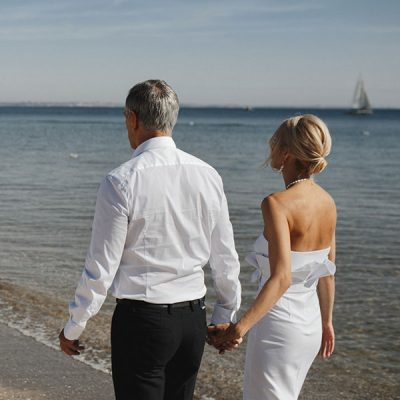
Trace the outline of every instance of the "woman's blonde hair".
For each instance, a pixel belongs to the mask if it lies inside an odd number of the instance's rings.
[[[302,115],[290,118],[284,121],[275,132],[269,141],[270,149],[270,155],[265,163],[278,170],[280,166],[276,166],[277,157],[286,151],[290,154],[295,157],[301,170],[308,175],[316,174],[322,171],[327,165],[325,157],[329,155],[331,148],[331,137],[328,129],[325,123],[320,119],[314,115]]]

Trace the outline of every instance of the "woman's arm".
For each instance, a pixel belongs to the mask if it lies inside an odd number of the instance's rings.
[[[333,311],[335,292],[335,280],[334,276],[328,276],[319,279],[318,288],[318,295],[321,312],[322,326],[322,340],[320,352],[319,354],[324,358],[330,357],[333,352],[335,343],[335,338],[333,324]],[[333,235],[330,252],[328,257],[330,261],[335,262],[336,250],[335,233]]]
[[[220,338],[222,340],[217,340],[217,345],[227,341],[232,341],[240,338],[244,336],[252,326],[256,324],[274,305],[290,286],[291,282],[291,254],[290,235],[288,223],[283,206],[272,196],[268,196],[263,202],[261,206],[264,220],[264,234],[268,241],[268,251],[271,276],[265,284],[250,308],[240,320],[236,324],[232,324]]]

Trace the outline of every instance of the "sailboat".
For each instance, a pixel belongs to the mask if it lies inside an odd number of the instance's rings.
[[[360,77],[356,85],[353,99],[352,108],[350,112],[351,114],[364,115],[372,114],[373,112],[368,96],[366,92],[362,78]]]

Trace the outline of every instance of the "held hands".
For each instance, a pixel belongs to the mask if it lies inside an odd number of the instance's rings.
[[[71,356],[74,355],[80,355],[80,352],[84,350],[84,346],[79,345],[79,340],[71,340],[67,339],[64,335],[64,330],[62,330],[59,335],[60,347],[61,351],[62,351],[66,354]]]
[[[225,324],[209,325],[208,328],[207,343],[214,346],[218,351],[219,349],[219,354],[224,354],[225,351],[230,351],[234,348],[237,348],[243,340],[242,336],[237,328],[237,324],[229,323],[223,323]]]
[[[326,324],[328,325],[323,325],[322,330],[322,338],[321,347],[319,353],[320,356],[324,359],[329,358],[332,354],[334,350],[335,344],[335,338],[334,329],[332,324]]]

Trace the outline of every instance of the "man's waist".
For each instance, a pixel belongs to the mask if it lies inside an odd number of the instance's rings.
[[[126,305],[130,305],[138,308],[159,309],[164,309],[169,310],[177,308],[188,308],[193,309],[197,307],[205,308],[205,297],[201,297],[203,298],[198,299],[179,302],[173,303],[164,303],[160,304],[156,303],[152,303],[141,300],[130,299],[124,298],[117,298],[116,300],[117,304]]]
[[[203,275],[186,277],[185,279],[166,279],[166,276],[150,275],[146,278],[141,276],[128,275],[128,271],[124,271],[123,275],[117,275],[112,286],[112,295],[118,299],[129,299],[147,302],[153,304],[164,304],[168,305],[195,299],[202,299],[205,295],[207,290]]]

